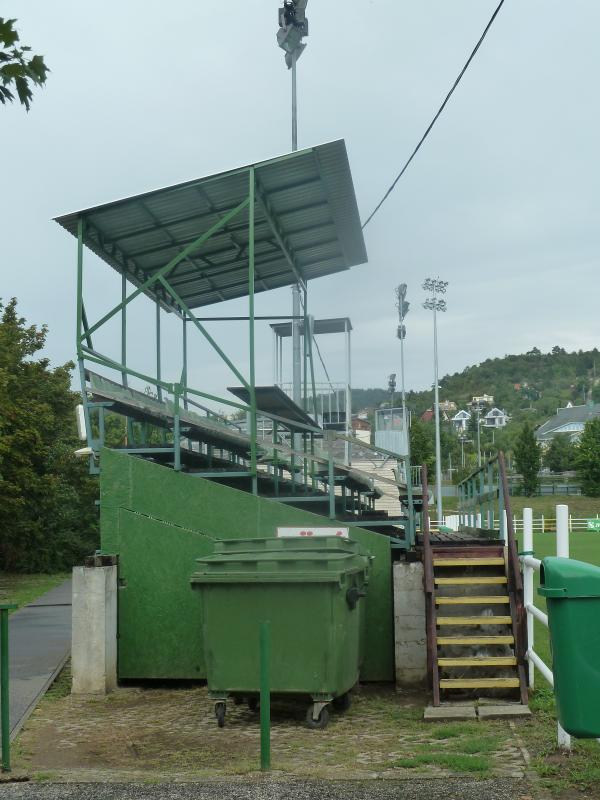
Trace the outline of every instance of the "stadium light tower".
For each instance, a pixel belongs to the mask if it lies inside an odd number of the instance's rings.
[[[436,501],[438,526],[443,520],[442,490],[441,448],[440,433],[439,402],[438,368],[437,323],[437,312],[445,312],[447,308],[446,301],[438,296],[445,293],[448,285],[448,281],[443,281],[438,277],[436,278],[427,278],[422,285],[423,290],[432,294],[423,304],[424,309],[433,310],[434,329],[434,397],[435,421],[436,467]]]
[[[277,35],[277,44],[285,51],[285,63],[292,72],[292,151],[297,151],[297,100],[296,77],[296,63],[306,46],[301,40],[308,35],[308,20],[306,16],[306,8],[308,0],[284,0],[283,6],[279,8],[278,16],[279,28]],[[295,283],[292,288],[292,366],[293,370],[292,381],[292,398],[297,405],[301,405],[301,380],[300,307],[300,287]],[[298,436],[295,443],[298,444]]]
[[[405,474],[407,490],[407,497],[409,512],[409,532],[411,539],[414,535],[413,525],[414,521],[413,506],[411,464],[410,433],[410,427],[406,404],[404,350],[404,342],[406,335],[405,317],[409,309],[409,303],[406,299],[407,291],[407,283],[402,283],[396,289],[396,305],[399,317],[399,323],[397,329],[397,336],[400,341],[401,355],[401,385],[403,430],[406,443]]]

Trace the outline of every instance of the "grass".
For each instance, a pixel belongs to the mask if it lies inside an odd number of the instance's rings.
[[[0,603],[15,603],[19,608],[28,604],[46,592],[62,583],[70,577],[69,573],[64,572],[52,574],[23,574],[9,573],[0,571]]]
[[[446,753],[439,752],[437,753],[423,753],[408,757],[399,759],[394,762],[394,766],[408,769],[412,769],[424,766],[437,766],[452,770],[453,772],[464,773],[476,772],[479,773],[488,773],[491,767],[491,762],[487,758],[478,756]]]

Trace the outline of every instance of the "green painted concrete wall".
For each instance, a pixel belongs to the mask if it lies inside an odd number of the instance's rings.
[[[277,526],[314,526],[331,524],[329,520],[309,512],[154,464],[136,457],[105,449],[101,453],[100,498],[102,551],[119,554],[119,624],[118,655],[119,677],[123,679],[158,678],[186,679],[206,677],[201,640],[201,611],[199,594],[191,589],[189,579],[195,568],[195,559],[212,552],[214,539],[265,537],[275,536]],[[366,621],[363,664],[361,679],[367,681],[392,681],[394,669],[391,553],[388,537],[356,527],[350,527],[350,536],[357,541],[374,557],[365,609]]]

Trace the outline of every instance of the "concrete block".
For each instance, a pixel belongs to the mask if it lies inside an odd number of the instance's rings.
[[[445,721],[468,720],[476,720],[476,711],[474,705],[444,705],[440,706],[427,706],[424,712],[424,721],[437,722]]]
[[[419,562],[396,562],[393,567],[394,613],[396,684],[404,686],[417,685],[422,683],[427,677],[426,636],[425,625],[425,599],[423,587],[423,565]]]
[[[531,712],[528,706],[514,703],[506,703],[508,704],[488,705],[479,706],[478,711],[478,715],[481,720],[504,718],[526,718],[531,716]]]
[[[72,625],[72,694],[104,694],[113,690],[117,684],[117,565],[101,567],[77,567],[73,568]]]

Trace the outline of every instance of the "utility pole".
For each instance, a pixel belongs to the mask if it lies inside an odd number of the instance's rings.
[[[433,311],[434,343],[434,390],[435,424],[436,464],[436,503],[438,524],[443,520],[441,452],[440,422],[439,407],[438,360],[437,327],[437,312],[444,312],[448,309],[445,299],[438,298],[440,294],[445,294],[448,285],[448,281],[443,281],[438,277],[436,278],[427,278],[421,287],[426,291],[431,292],[431,296],[423,303],[423,307]]]

